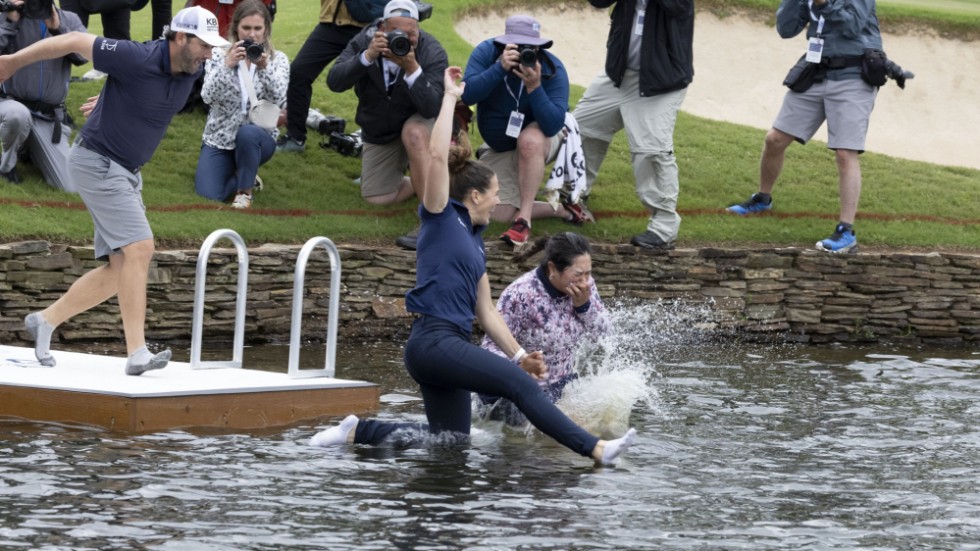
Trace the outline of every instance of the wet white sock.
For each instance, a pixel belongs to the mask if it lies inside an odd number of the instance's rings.
[[[26,316],[24,321],[26,329],[35,342],[35,356],[42,365],[48,367],[54,367],[56,363],[49,350],[51,338],[55,327],[50,325],[39,312],[35,312]]]
[[[154,355],[144,346],[139,349],[128,358],[126,368],[126,374],[136,376],[141,375],[147,371],[165,368],[172,355],[171,349],[167,349]]]
[[[603,449],[601,465],[611,466],[615,464],[619,456],[627,450],[633,443],[637,434],[635,428],[630,428],[626,434],[620,438],[613,440],[607,441]]]
[[[353,415],[349,415],[338,425],[318,433],[313,436],[310,441],[310,445],[322,447],[326,447],[340,445],[347,443],[350,432],[355,428],[359,420],[357,416]]]

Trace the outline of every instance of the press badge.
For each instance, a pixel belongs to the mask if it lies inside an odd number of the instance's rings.
[[[518,111],[512,111],[509,118],[505,134],[509,137],[518,138],[522,129],[525,116],[524,114]]]
[[[234,4],[235,0],[219,0],[219,3],[222,4]]]
[[[641,9],[637,9],[636,14],[636,25],[634,29],[634,34],[638,36],[642,36],[643,32],[643,27],[645,15],[645,10]]]
[[[813,63],[820,63],[822,56],[822,52],[824,43],[824,39],[817,37],[810,37],[808,47],[805,57],[806,61]]]

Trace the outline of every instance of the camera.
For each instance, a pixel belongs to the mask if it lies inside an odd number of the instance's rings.
[[[397,29],[391,31],[386,34],[386,39],[388,43],[388,47],[392,54],[399,57],[406,55],[411,51],[411,43],[407,34],[403,31]]]
[[[346,120],[342,118],[331,115],[324,115],[318,109],[310,108],[306,122],[307,126],[322,135],[327,136],[334,132],[344,133],[346,125]]]
[[[519,62],[521,66],[533,67],[537,63],[539,56],[539,51],[536,46],[520,45],[518,48]]]
[[[415,1],[419,16],[419,22],[423,21],[429,18],[432,14],[433,8],[432,4],[428,3]]]
[[[894,80],[901,89],[905,89],[906,80],[914,78],[914,73],[905,70],[894,61],[888,60],[886,63],[886,73],[888,77]]]
[[[342,155],[350,157],[360,157],[363,147],[363,142],[359,131],[351,134],[345,134],[341,132],[334,132],[330,133],[328,142],[325,144],[321,143],[322,146],[332,149]]]
[[[255,62],[259,60],[263,54],[265,49],[264,44],[260,43],[257,43],[250,39],[244,39],[243,44],[247,57],[250,61]]]
[[[16,11],[21,13],[25,18],[42,20],[52,17],[53,0],[26,0],[24,4],[19,7],[9,0],[0,0],[0,12],[7,13]]]

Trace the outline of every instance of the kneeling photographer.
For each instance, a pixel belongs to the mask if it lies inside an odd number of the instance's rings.
[[[340,93],[353,88],[358,100],[355,119],[363,140],[361,183],[362,196],[372,204],[389,204],[407,200],[425,189],[421,179],[426,176],[430,129],[439,110],[443,93],[443,74],[448,65],[448,57],[440,43],[431,35],[420,29],[418,5],[410,0],[392,0],[385,5],[383,17],[353,38],[328,73],[327,84],[332,91]],[[413,244],[400,237],[398,243]],[[410,178],[405,175],[406,168],[410,170]]]
[[[231,200],[233,208],[244,209],[252,206],[254,189],[261,189],[262,181],[258,176],[258,168],[272,158],[275,150],[280,108],[285,104],[289,77],[289,61],[284,53],[274,49],[271,43],[272,25],[271,13],[260,0],[245,0],[234,10],[228,39],[233,44],[226,50],[214,47],[211,58],[206,64],[201,98],[210,106],[195,178],[195,190],[201,196],[220,201]]]
[[[0,178],[14,184],[21,183],[21,178],[16,169],[19,155],[26,151],[30,160],[40,171],[45,181],[54,188],[67,191],[75,191],[68,173],[67,162],[70,146],[71,127],[65,104],[72,65],[83,65],[88,61],[75,53],[49,62],[37,62],[20,69],[0,87],[0,139],[3,143],[3,151],[0,157]],[[85,29],[77,15],[56,8],[52,0],[3,0],[0,4],[3,13],[0,22],[0,49],[5,53],[13,53],[50,36]]]

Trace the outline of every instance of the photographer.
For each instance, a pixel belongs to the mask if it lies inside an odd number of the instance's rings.
[[[383,18],[353,38],[328,73],[327,84],[333,92],[342,92],[353,88],[358,99],[355,121],[360,127],[364,144],[362,154],[361,193],[367,201],[374,204],[389,204],[404,201],[417,194],[421,199],[426,172],[429,136],[434,117],[438,114],[443,90],[443,74],[448,65],[447,53],[433,36],[419,29],[417,5],[410,0],[392,0],[385,6]],[[405,176],[406,167],[410,169],[411,178]],[[399,243],[409,245],[401,237]]]
[[[694,0],[588,0],[593,7],[604,9],[612,7],[604,73],[594,79],[573,111],[580,127],[586,164],[587,192],[591,189],[614,134],[625,128],[630,151],[637,195],[649,214],[646,232],[632,236],[631,243],[639,247],[662,250],[673,249],[681,219],[676,210],[679,187],[677,162],[674,154],[673,135],[676,118],[694,74],[693,57]]]
[[[0,139],[4,145],[0,159],[0,177],[14,184],[20,183],[21,179],[16,169],[19,153],[26,147],[30,160],[40,171],[45,181],[54,188],[67,191],[75,191],[68,173],[68,160],[71,128],[64,104],[67,95],[71,66],[86,64],[87,60],[73,53],[50,62],[33,63],[22,68],[0,87]],[[5,54],[13,53],[51,36],[85,29],[77,16],[54,7],[52,0],[7,0],[6,6],[14,9],[4,12],[0,21],[0,49]]]
[[[210,106],[195,178],[195,190],[199,195],[221,201],[232,199],[233,208],[246,209],[252,205],[253,189],[258,181],[258,168],[272,158],[275,150],[276,127],[267,129],[251,123],[249,117],[250,99],[243,72],[247,71],[258,100],[264,100],[281,107],[285,103],[289,76],[289,63],[286,55],[274,49],[270,40],[272,32],[271,14],[260,0],[244,0],[234,11],[228,37],[232,45],[229,49],[215,48],[205,68],[202,98]]]
[[[797,0],[782,0],[777,12],[777,31],[782,38],[793,38],[805,29],[808,42],[805,56],[800,60],[801,66],[820,72],[820,82],[813,78],[805,88],[794,79],[783,83],[801,91],[787,90],[780,112],[765,138],[760,164],[759,191],[744,202],[728,207],[729,212],[740,215],[763,212],[772,209],[771,192],[783,166],[786,148],[795,140],[805,144],[826,120],[828,129],[828,148],[835,151],[839,175],[840,211],[839,221],[832,235],[816,244],[818,250],[835,253],[854,252],[858,243],[852,226],[856,216],[861,187],[860,153],[864,150],[867,130],[878,89],[862,79],[862,60],[866,49],[873,48],[880,50],[882,45],[874,0],[853,0],[847,3],[827,0],[812,0],[812,6]],[[900,83],[904,85],[904,73],[898,68]]]
[[[514,245],[523,245],[529,238],[532,218],[559,217],[578,224],[592,217],[577,205],[560,206],[556,209],[547,203],[534,200],[544,177],[546,164],[554,161],[561,144],[569,98],[569,82],[567,73],[561,61],[547,50],[553,42],[540,37],[540,22],[525,14],[507,17],[504,34],[478,44],[472,53],[466,67],[464,81],[467,85],[461,100],[468,105],[477,104],[477,124],[485,143],[477,152],[477,157],[493,169],[500,185],[500,203],[493,212],[493,220],[513,223],[499,238]]]

